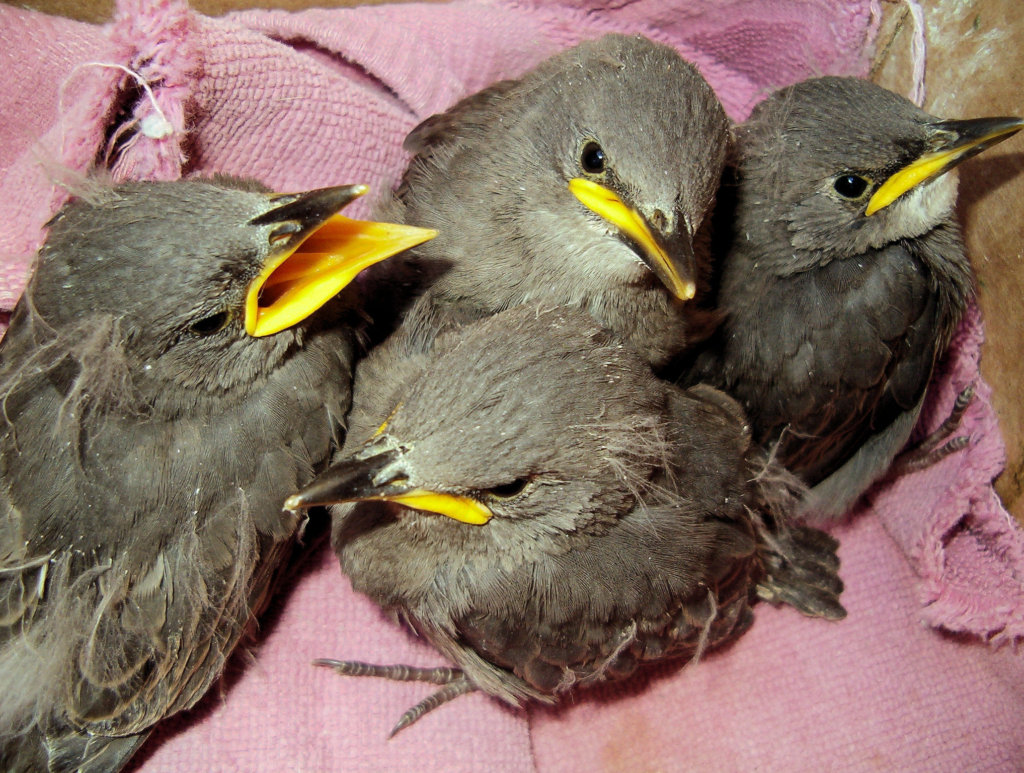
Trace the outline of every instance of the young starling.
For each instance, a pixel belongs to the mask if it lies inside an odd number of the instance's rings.
[[[734,400],[707,386],[685,390],[654,378],[646,362],[582,311],[523,306],[440,335],[431,351],[417,351],[413,336],[398,336],[372,354],[357,371],[349,434],[339,462],[285,504],[292,509],[337,502],[359,503],[335,508],[332,543],[354,587],[412,626],[458,666],[454,669],[417,669],[324,661],[343,673],[431,681],[445,686],[403,716],[393,733],[446,700],[476,688],[514,704],[531,699],[552,702],[576,685],[627,676],[643,661],[696,656],[741,634],[752,623],[751,605],[757,597],[792,605],[809,615],[843,618],[835,540],[821,532],[787,523],[799,484],[751,443],[744,415]]]
[[[709,382],[735,396],[750,416],[756,442],[777,448],[777,459],[814,487],[805,507],[823,517],[842,515],[887,468],[909,438],[936,362],[944,352],[974,291],[973,277],[953,212],[956,196],[955,165],[1019,130],[1024,123],[1019,118],[987,118],[957,121],[936,119],[896,94],[858,78],[823,77],[782,89],[760,104],[739,131],[735,220],[722,267],[717,304],[725,320],[686,378],[686,383]]]
[[[270,194],[255,184],[220,179],[96,187],[58,213],[0,349],[0,755],[0,769],[19,771],[107,771],[120,769],[160,719],[193,705],[215,680],[250,619],[262,608],[274,575],[301,522],[280,503],[328,460],[331,441],[350,402],[353,331],[345,325],[352,294],[331,300],[364,267],[432,235],[431,231],[350,220],[334,213],[366,190],[360,185],[283,195]]]
[[[527,302],[583,308],[657,367],[685,346],[687,339],[686,303],[695,293],[694,237],[713,201],[724,160],[728,123],[719,101],[698,71],[670,48],[638,36],[609,35],[559,53],[519,79],[500,82],[459,102],[445,113],[427,119],[408,136],[404,147],[415,154],[394,199],[377,212],[383,218],[435,227],[440,237],[409,254],[432,283],[412,308],[407,321],[428,337],[440,329]]]

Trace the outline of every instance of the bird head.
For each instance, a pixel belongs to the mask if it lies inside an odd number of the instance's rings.
[[[760,221],[783,224],[789,238],[779,240],[779,273],[801,271],[824,260],[853,256],[898,240],[920,236],[951,216],[956,196],[956,178],[948,172],[958,164],[1018,131],[1024,124],[1019,118],[987,118],[968,120],[941,120],[920,109],[901,96],[860,78],[823,77],[802,82],[776,92],[758,106],[739,132],[741,189],[740,240]],[[805,256],[794,255],[793,250],[805,251]]]
[[[251,383],[272,368],[301,338],[306,319],[353,280],[365,267],[434,236],[434,231],[351,220],[335,213],[367,190],[361,185],[328,188],[297,194],[275,194],[254,183],[219,178],[165,183],[127,183],[72,201],[55,217],[27,293],[35,313],[52,329],[65,332],[102,314],[114,319],[136,381],[222,391]]]
[[[453,231],[431,248],[438,251],[469,250],[488,259],[461,261],[455,281],[472,284],[471,294],[497,309],[533,298],[573,304],[621,285],[647,286],[682,301],[695,294],[694,237],[712,202],[724,159],[728,125],[722,106],[698,71],[670,48],[637,36],[609,35],[566,50],[480,102],[486,104],[477,110],[460,103],[451,113],[414,132],[413,147],[428,134],[447,144],[406,178],[417,217],[428,223],[436,221],[420,215],[420,207],[435,207],[437,223],[450,223]],[[449,181],[454,193],[429,203],[422,199],[436,190],[437,174]]]
[[[458,520],[457,529],[477,529],[515,541],[603,528],[634,504],[637,492],[665,462],[669,447],[664,428],[665,392],[644,363],[627,347],[614,342],[583,313],[562,309],[545,312],[523,306],[440,337],[423,368],[398,388],[398,401],[388,416],[361,416],[364,406],[356,405],[342,458],[309,486],[285,502],[292,509],[337,502],[383,501],[399,506],[398,516],[433,520],[433,531]]]

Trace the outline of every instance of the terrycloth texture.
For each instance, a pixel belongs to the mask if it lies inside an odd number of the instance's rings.
[[[976,364],[982,326],[971,312],[925,410],[924,425],[937,424],[964,383],[977,382],[979,397],[964,421],[972,446],[934,468],[879,487],[851,523],[839,530],[849,619],[833,625],[762,605],[754,627],[739,643],[693,667],[660,669],[657,675],[582,695],[575,706],[516,713],[479,694],[459,699],[386,743],[386,732],[401,712],[430,691],[429,687],[339,677],[308,662],[322,656],[420,664],[441,663],[435,652],[383,618],[368,600],[354,595],[329,552],[321,550],[280,603],[251,659],[237,658],[220,697],[212,694],[200,710],[162,726],[139,760],[142,770],[581,770],[634,768],[673,770],[1010,770],[1024,757],[1024,658],[1009,647],[993,650],[977,637],[1002,642],[1024,637],[1024,538],[996,499],[989,482],[1002,466],[1003,448]],[[655,0],[386,6],[295,14],[255,11],[214,20],[193,14],[179,2],[124,0],[113,26],[99,28],[0,6],[0,193],[0,309],[10,309],[23,286],[28,264],[64,194],[52,181],[60,165],[82,171],[95,161],[108,162],[115,176],[172,178],[195,172],[254,176],[283,191],[360,181],[382,190],[394,182],[406,161],[400,140],[419,120],[499,78],[516,75],[552,51],[607,30],[638,31],[672,44],[701,67],[734,118],[741,119],[768,90],[822,72],[863,74],[876,22],[865,0],[788,0],[733,2]],[[127,66],[151,83],[153,99],[122,71],[94,63]]]
[[[971,448],[917,474],[905,476],[877,488],[870,506],[920,577],[914,588],[924,622],[950,631],[971,633],[996,643],[1019,641],[1024,634],[1024,539],[1018,525],[1004,509],[990,483],[1005,465],[1005,448],[1000,441],[998,425],[990,404],[991,388],[978,376],[982,331],[979,310],[972,305],[934,384],[914,437],[923,437],[942,423],[960,391],[974,382],[978,399],[968,408],[963,427],[971,437]]]

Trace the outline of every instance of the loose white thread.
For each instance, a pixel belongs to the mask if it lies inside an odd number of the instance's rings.
[[[914,29],[911,40],[911,56],[913,72],[913,84],[910,99],[919,107],[923,107],[926,95],[925,78],[927,46],[925,22],[922,8],[918,0],[904,0],[914,23]]]
[[[146,137],[156,140],[164,139],[174,133],[174,127],[161,109],[149,84],[140,74],[121,64],[102,62],[85,62],[75,68],[65,81],[61,85],[58,95],[58,110],[63,124],[64,110],[63,106],[65,89],[80,68],[89,67],[111,68],[120,70],[132,77],[144,91],[154,110],[140,120],[134,121],[119,128],[108,144],[107,157],[108,162],[111,150],[124,132],[129,130],[137,124],[141,133]],[[62,132],[63,141],[66,140],[66,132]]]

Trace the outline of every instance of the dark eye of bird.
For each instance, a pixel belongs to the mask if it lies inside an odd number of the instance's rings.
[[[498,498],[508,499],[518,495],[524,490],[529,482],[528,478],[520,478],[508,483],[493,487],[487,490],[489,494]]]
[[[605,170],[606,162],[606,157],[605,153],[599,144],[595,142],[588,142],[582,150],[580,159],[582,168],[586,172],[594,174],[599,174]]]
[[[833,184],[834,189],[842,196],[849,199],[856,199],[863,195],[868,186],[868,181],[864,178],[857,175],[849,174],[839,175],[834,181]]]
[[[191,332],[198,336],[207,336],[218,332],[224,328],[229,320],[229,313],[225,310],[205,317],[197,321],[190,326]]]

